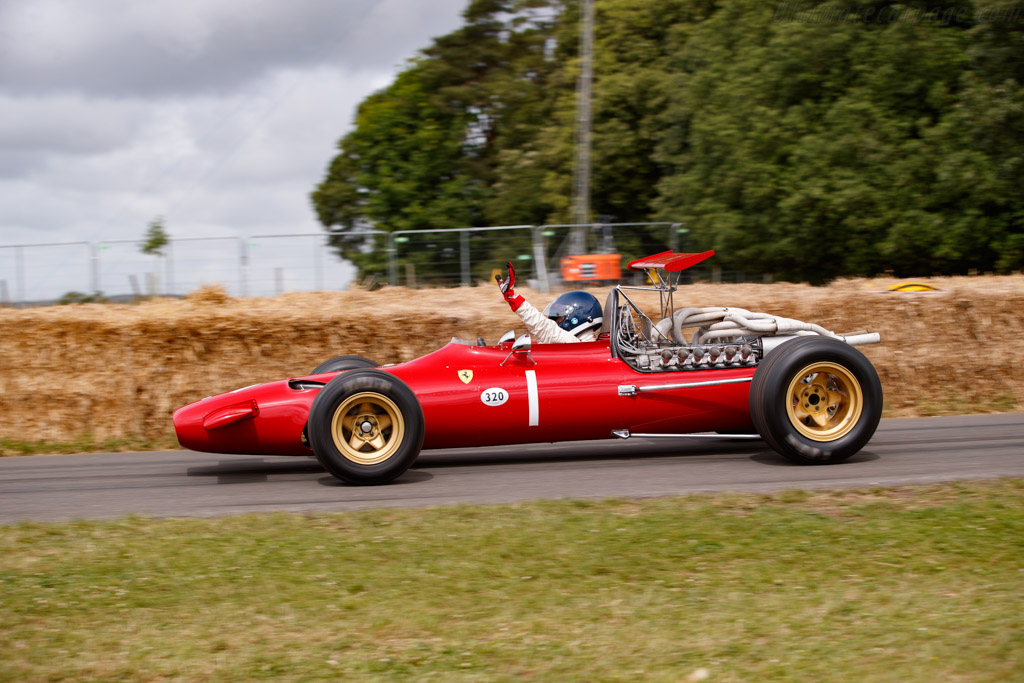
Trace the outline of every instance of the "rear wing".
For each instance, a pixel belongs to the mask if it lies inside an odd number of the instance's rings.
[[[627,265],[630,269],[639,271],[657,269],[663,269],[668,272],[678,272],[689,268],[713,256],[715,252],[711,250],[699,253],[676,253],[670,250],[647,257],[632,261]]]
[[[677,253],[670,250],[630,262],[627,267],[636,271],[645,271],[655,290],[670,292],[674,290],[677,279],[673,275],[700,263],[714,255],[714,250],[697,253]]]
[[[648,326],[652,323],[630,298],[626,290],[654,291],[659,293],[660,309],[660,320],[673,317],[674,311],[673,296],[678,278],[676,274],[700,263],[714,255],[713,250],[696,253],[677,253],[670,250],[632,261],[628,264],[628,268],[635,271],[646,272],[651,286],[642,286],[618,285],[614,291],[614,296],[610,297],[605,309],[605,319],[619,312],[618,298],[620,294],[627,303],[629,308],[645,320]],[[611,334],[614,340],[615,334],[614,327]],[[617,352],[613,344],[613,356]]]

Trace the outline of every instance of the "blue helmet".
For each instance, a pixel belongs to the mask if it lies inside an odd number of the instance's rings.
[[[582,291],[572,291],[561,294],[544,309],[543,314],[557,323],[559,327],[576,336],[588,330],[600,328],[603,322],[601,305],[592,294]]]

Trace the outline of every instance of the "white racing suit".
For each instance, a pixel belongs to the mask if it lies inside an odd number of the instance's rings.
[[[559,327],[555,321],[546,317],[528,302],[524,301],[515,311],[530,333],[532,342],[541,344],[556,343],[569,343],[581,341],[596,341],[596,336],[593,329],[587,330],[578,337]]]

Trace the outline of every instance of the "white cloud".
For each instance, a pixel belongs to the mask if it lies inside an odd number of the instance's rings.
[[[371,92],[385,86],[410,57],[437,36],[458,28],[465,0],[273,0],[107,0],[98,4],[67,0],[6,0],[0,4],[0,235],[0,244],[135,239],[155,215],[165,215],[172,237],[320,232],[308,198],[336,151],[335,144],[349,128],[357,104]],[[0,259],[0,280],[12,278],[7,257]]]
[[[79,155],[105,152],[115,148],[140,130],[149,115],[145,103],[87,99],[80,96],[67,94],[17,97],[0,95],[0,148],[6,152],[26,151],[41,155],[59,153]]]
[[[464,0],[318,0],[158,0],[141,3],[134,0],[109,0],[101,4],[62,0],[13,0],[0,9],[0,79],[7,87],[29,92],[50,89],[116,94],[214,92],[256,79],[274,69],[328,63],[356,69],[377,69],[403,62],[433,36],[454,29]]]

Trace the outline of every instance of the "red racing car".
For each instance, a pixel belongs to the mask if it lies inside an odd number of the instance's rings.
[[[333,358],[304,376],[244,388],[185,405],[172,416],[180,444],[193,450],[221,453],[312,455],[333,475],[351,484],[383,484],[406,472],[422,449],[637,437],[761,438],[786,458],[801,464],[835,464],[858,452],[875,433],[882,407],[882,389],[874,367],[854,346],[880,341],[877,333],[836,334],[810,323],[734,308],[674,308],[678,274],[714,253],[684,254],[669,251],[629,263],[630,268],[646,273],[652,286],[618,286],[610,292],[603,311],[603,327],[597,341],[568,344],[532,344],[527,334],[517,339],[510,331],[494,347],[455,339],[439,350],[411,361],[382,367],[358,355]],[[635,300],[657,295],[656,316],[645,315]]]

